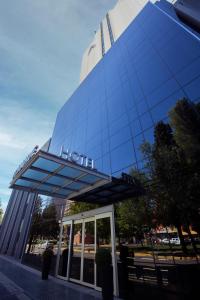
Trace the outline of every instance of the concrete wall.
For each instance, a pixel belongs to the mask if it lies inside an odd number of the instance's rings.
[[[115,42],[123,32],[134,19],[142,9],[149,0],[118,0],[117,4],[113,9],[108,12],[112,32]],[[103,57],[102,52],[102,42],[101,33],[99,28],[95,35],[94,39],[86,50],[83,56],[80,77],[80,82],[85,79],[85,78],[99,61]],[[103,32],[103,36],[105,48],[105,53],[110,49],[111,45],[110,36],[107,21],[105,17],[102,22]]]

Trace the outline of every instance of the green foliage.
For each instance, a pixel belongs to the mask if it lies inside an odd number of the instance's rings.
[[[94,209],[100,206],[96,204],[87,203],[79,202],[75,202],[71,204],[70,210],[68,215],[78,214],[79,213],[90,210]]]
[[[170,122],[173,127],[174,131],[174,137],[176,141],[180,148],[184,151],[187,162],[187,169],[188,175],[187,184],[185,187],[185,191],[187,195],[188,200],[187,215],[188,220],[193,223],[197,223],[200,228],[200,223],[198,211],[199,211],[200,185],[200,103],[195,105],[186,99],[181,99],[183,100],[178,101],[176,105],[170,112]]]
[[[38,197],[35,204],[30,231],[29,238],[29,251],[33,240],[42,239],[57,239],[59,232],[59,227],[56,215],[56,211],[55,206],[53,203],[48,204],[43,210],[42,203],[42,199],[39,195]]]
[[[138,237],[139,239],[142,238],[144,230],[152,225],[152,212],[153,210],[152,201],[147,194],[143,196],[134,197],[133,199],[128,199],[115,205],[116,225],[116,231],[119,237],[131,239],[134,236]],[[148,182],[148,178],[145,174],[138,171],[139,170],[131,169],[130,173],[140,184],[144,186]]]
[[[102,266],[111,265],[112,261],[112,257],[109,249],[103,248],[98,248],[95,255],[95,260],[97,265]]]
[[[154,147],[152,152],[152,156],[154,164],[153,183],[153,187],[151,190],[154,197],[157,201],[157,217],[159,222],[166,225],[175,224],[181,224],[185,217],[185,213],[188,208],[188,196],[186,192],[186,188],[188,183],[188,168],[186,159],[183,151],[176,143],[173,136],[172,131],[169,124],[164,124],[163,122],[159,122],[155,128],[155,140]]]
[[[59,226],[57,218],[55,205],[52,203],[51,203],[45,207],[42,213],[42,236],[47,239],[50,239],[57,238],[57,237],[59,233]]]
[[[38,196],[36,200],[33,214],[31,226],[30,231],[30,237],[31,235],[34,239],[35,238],[41,234],[41,229],[42,227],[41,223],[42,219],[42,200],[40,196]]]
[[[177,143],[185,152],[188,159],[190,159],[191,163],[193,159],[194,162],[200,160],[199,153],[200,155],[200,104],[195,105],[190,102],[186,99],[181,99],[183,100],[178,101],[175,107],[169,112],[171,126],[174,128],[174,136]]]
[[[174,225],[177,227],[183,248],[184,241],[182,236],[181,225],[186,225],[188,229],[190,224],[199,224],[199,217],[198,212],[200,207],[199,203],[200,193],[199,191],[200,183],[200,105],[195,105],[184,99],[177,102],[169,114],[171,126],[162,122],[157,123],[154,130],[154,134],[155,140],[153,146],[146,143],[141,147],[146,164],[146,168],[148,172],[149,184],[149,195],[155,201],[154,210],[155,221],[164,225]]]

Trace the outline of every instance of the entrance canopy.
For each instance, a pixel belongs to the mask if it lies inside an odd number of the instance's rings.
[[[70,161],[50,153],[40,150],[34,153],[20,168],[15,174],[11,183],[10,187],[15,189],[19,189],[31,192],[36,192],[40,194],[55,197],[67,199],[72,199],[80,194],[101,186],[111,181],[110,176],[104,174]]]
[[[100,187],[97,187],[87,192],[81,194],[74,197],[73,200],[81,202],[85,202],[98,203],[107,204],[125,200],[132,197],[136,197],[145,194],[144,190],[138,181],[135,181],[131,176],[124,173],[122,173],[122,177],[118,178],[112,177],[112,180],[109,182]],[[132,180],[127,181],[127,178],[131,178]]]
[[[143,193],[143,191],[139,183],[129,175],[122,173],[122,177],[118,179],[99,172],[94,169],[89,168],[50,153],[40,150],[32,153],[20,167],[16,172],[10,185],[10,188],[18,189],[58,198],[62,198],[68,200],[73,200],[81,202],[86,202],[106,204],[124,200],[131,197],[137,196]]]

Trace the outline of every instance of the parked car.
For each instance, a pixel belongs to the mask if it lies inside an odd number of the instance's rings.
[[[191,239],[188,237],[184,237],[184,240],[185,244],[190,244],[191,243]]]
[[[51,245],[54,246],[57,242],[58,241],[50,240],[45,240],[40,244],[40,248],[42,249],[46,249],[48,245],[49,246]]]
[[[169,244],[169,239],[168,238],[164,238],[163,240],[162,238],[162,243],[165,244]]]
[[[200,244],[200,237],[194,237],[194,239],[195,243]]]
[[[171,244],[180,245],[180,239],[178,238],[171,238],[170,241]]]
[[[40,248],[45,249],[46,249],[46,248],[48,244],[48,240],[43,241],[40,245]]]
[[[180,239],[176,237],[177,238],[169,238],[171,239],[166,238],[162,239],[162,243],[165,244],[170,244],[168,243],[176,245],[180,245]]]

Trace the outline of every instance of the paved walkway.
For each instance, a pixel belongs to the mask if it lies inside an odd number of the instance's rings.
[[[21,264],[15,260],[11,258],[4,256],[0,256],[0,299],[3,300],[58,300],[62,299],[63,300],[67,299],[72,300],[97,300],[101,299],[101,293],[91,289],[68,282],[63,281],[53,277],[49,275],[49,280],[45,281],[41,280],[41,274],[40,272],[29,267]]]

